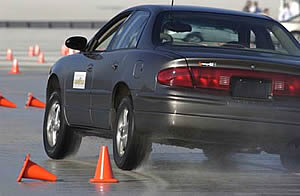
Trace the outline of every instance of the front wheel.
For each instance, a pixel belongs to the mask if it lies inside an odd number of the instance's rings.
[[[113,138],[113,154],[116,165],[121,169],[126,170],[130,170],[134,169],[139,166],[151,151],[151,143],[145,136],[141,135],[136,131],[134,119],[134,114],[132,102],[130,97],[128,96],[122,98],[121,102],[118,107],[117,112],[116,119],[113,128],[114,133]]]
[[[48,156],[54,159],[61,159],[67,156],[77,152],[80,146],[82,137],[72,130],[66,123],[60,97],[59,91],[54,91],[51,95],[49,100],[46,105],[45,113],[44,117],[43,134],[44,149]]]

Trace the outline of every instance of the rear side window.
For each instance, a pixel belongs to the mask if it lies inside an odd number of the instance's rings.
[[[272,31],[268,29],[268,33],[270,36],[274,45],[274,50],[275,50],[281,53],[285,53],[288,54],[288,51],[283,47],[281,43],[276,36]]]
[[[111,50],[129,48],[136,48],[139,39],[146,23],[148,20],[150,14],[148,12],[144,11],[137,11],[125,22],[116,34],[114,38],[110,47]]]

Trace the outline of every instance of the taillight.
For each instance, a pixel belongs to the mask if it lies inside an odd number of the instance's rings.
[[[255,71],[247,70],[236,69],[232,69],[209,67],[178,67],[176,68],[169,68],[161,71],[158,75],[157,79],[159,83],[170,86],[174,86],[196,88],[200,88],[230,91],[231,79],[233,77],[250,78],[267,80],[272,81],[272,92],[273,96],[300,96],[300,76],[291,75],[287,74],[283,74],[268,72]]]
[[[186,67],[178,67],[176,68],[172,68],[166,69],[158,73],[157,80],[160,84],[162,84],[170,86],[189,87],[193,87],[191,76],[188,68]]]
[[[223,69],[205,68],[204,69],[202,68],[192,67],[194,68],[191,68],[196,88],[206,88],[222,90],[228,90],[230,86],[230,74],[223,71]]]
[[[300,81],[299,77],[288,75],[287,76],[276,79],[276,77],[274,83],[274,87],[273,94],[276,96],[300,96]]]

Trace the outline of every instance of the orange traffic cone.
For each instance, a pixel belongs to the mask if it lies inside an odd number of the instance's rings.
[[[26,103],[25,108],[27,108],[31,106],[32,107],[45,108],[45,103],[44,103],[38,99],[34,97],[32,93],[31,92],[28,94],[28,98]]]
[[[117,183],[118,181],[118,180],[114,178],[110,162],[110,159],[107,146],[102,146],[101,148],[101,152],[100,152],[98,161],[96,169],[94,178],[90,179],[90,182],[93,183]]]
[[[7,73],[12,74],[19,74],[20,72],[19,73],[19,68],[17,59],[15,59],[14,58],[13,63],[11,70]]]
[[[69,51],[69,48],[68,48],[63,44],[61,48],[61,56],[65,56],[68,55]]]
[[[45,60],[43,52],[40,52],[38,59],[38,63],[40,64],[44,64],[45,62]]]
[[[40,53],[40,47],[37,43],[34,48],[34,56],[38,56]]]
[[[11,60],[9,61],[13,60],[13,54],[11,49],[7,49],[6,61],[7,60]]]
[[[1,92],[0,95],[0,106],[14,108],[18,107],[17,106],[16,104],[8,100],[1,95]]]
[[[33,46],[29,46],[28,51],[28,56],[32,57],[33,55],[34,57],[34,50]]]
[[[37,164],[29,160],[30,156],[30,154],[27,154],[25,159],[24,164],[20,173],[17,179],[17,182],[21,182],[22,178],[27,178],[40,180],[49,181],[56,181],[57,179],[57,177],[53,174],[48,171]]]

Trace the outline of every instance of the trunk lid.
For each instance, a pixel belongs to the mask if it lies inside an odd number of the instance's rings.
[[[233,68],[251,70],[261,71],[286,73],[293,74],[300,74],[300,57],[283,55],[275,54],[272,53],[256,52],[234,49],[204,48],[178,47],[159,47],[156,49],[170,52],[179,56],[180,57],[185,58],[189,66],[199,66],[199,62],[204,62],[203,66],[207,66],[229,68]]]

